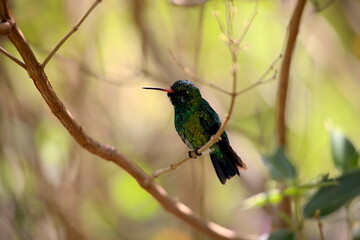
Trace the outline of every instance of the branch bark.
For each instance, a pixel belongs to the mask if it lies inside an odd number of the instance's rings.
[[[293,53],[295,48],[301,20],[304,9],[305,8],[306,0],[298,0],[294,11],[289,24],[288,36],[285,49],[283,56],[283,61],[280,70],[278,90],[278,105],[277,120],[278,142],[279,146],[283,146],[285,149],[286,143],[286,113],[287,97],[289,81],[290,81],[289,76]],[[289,197],[284,197],[282,201],[279,206],[279,210],[287,215],[291,217],[291,201]],[[288,223],[281,219],[280,218],[279,227],[282,228],[288,227]],[[286,186],[280,186],[282,188]]]
[[[285,50],[283,56],[283,61],[280,69],[278,91],[278,112],[277,116],[278,122],[278,143],[284,147],[286,143],[286,108],[288,88],[289,80],[289,76],[292,57],[294,51],[299,30],[300,23],[303,11],[305,6],[306,0],[298,0],[296,6],[289,24],[288,36],[286,45]]]
[[[12,23],[9,31],[7,35],[10,40],[20,54],[25,64],[29,76],[33,81],[35,85],[52,112],[60,121],[80,146],[103,159],[110,161],[122,168],[132,176],[139,184],[143,188],[157,200],[162,207],[166,210],[195,228],[206,233],[210,238],[223,240],[230,239],[234,240],[247,239],[256,239],[252,236],[239,237],[233,230],[228,229],[209,221],[203,219],[194,214],[190,208],[183,204],[171,198],[163,188],[153,181],[149,175],[141,168],[113,146],[101,143],[90,136],[84,131],[82,127],[74,118],[56,94],[51,85],[45,72],[43,67],[47,63],[46,61],[42,64],[38,61],[23,35],[12,18],[6,4],[6,0],[0,0],[0,10],[1,22],[7,21]]]

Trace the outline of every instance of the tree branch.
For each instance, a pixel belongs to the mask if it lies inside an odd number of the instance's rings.
[[[16,63],[20,66],[26,70],[26,66],[23,62],[12,55],[4,49],[5,48],[0,47],[0,52],[1,52],[6,56],[12,60],[12,61]]]
[[[205,85],[217,90],[226,94],[231,95],[231,92],[230,92],[226,90],[199,77],[188,67],[181,63],[178,59],[173,53],[172,51],[169,51],[169,53],[174,62],[181,68],[183,72],[187,74],[190,78],[190,80],[194,81],[195,82],[199,82]]]
[[[301,19],[305,6],[306,0],[298,0],[296,6],[289,24],[289,29],[288,36],[285,49],[284,56],[280,71],[278,90],[278,108],[277,117],[278,145],[285,147],[286,145],[286,111],[287,97],[289,81],[289,76],[291,63],[293,54],[295,47],[299,29]],[[291,217],[291,201],[289,197],[285,197],[279,205],[280,211],[286,214]],[[280,219],[279,228],[287,227],[289,225],[284,221]],[[286,186],[280,186],[282,188]]]
[[[289,80],[289,75],[292,58],[293,52],[295,48],[297,36],[299,31],[299,27],[303,11],[305,6],[306,0],[298,0],[290,22],[289,27],[288,37],[284,54],[283,55],[283,61],[280,70],[279,78],[278,95],[278,113],[277,117],[278,121],[278,143],[284,147],[286,143],[286,122],[285,124],[286,116],[286,104],[288,88]]]
[[[320,238],[320,240],[325,240],[323,229],[323,226],[320,215],[320,210],[316,210],[318,211],[315,211],[314,218],[316,219],[319,230]]]
[[[80,26],[95,8],[102,0],[95,0],[95,1],[87,11],[82,17],[79,21],[65,36],[55,47],[46,58],[41,65],[43,69],[44,68],[50,60],[54,55],[67,40],[72,35],[78,30]]]
[[[9,15],[7,0],[0,0],[0,20],[1,20],[0,22],[2,22],[6,21],[10,19],[10,13]]]

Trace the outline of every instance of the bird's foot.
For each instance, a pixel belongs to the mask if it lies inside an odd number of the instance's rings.
[[[198,150],[201,148],[197,148],[193,150],[188,152],[190,158],[196,159],[197,157],[202,155],[203,154],[198,152]]]

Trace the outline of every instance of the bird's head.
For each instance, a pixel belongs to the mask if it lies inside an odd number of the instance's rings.
[[[191,108],[200,105],[202,98],[201,94],[199,90],[192,82],[185,80],[179,80],[174,83],[170,88],[171,89],[156,88],[148,87],[143,87],[144,89],[148,89],[164,91],[168,93],[167,94],[175,108]]]

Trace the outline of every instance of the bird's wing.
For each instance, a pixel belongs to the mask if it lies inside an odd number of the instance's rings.
[[[201,104],[201,111],[199,111],[203,114],[201,115],[199,120],[202,125],[207,131],[210,135],[207,137],[210,137],[216,133],[220,127],[221,126],[221,122],[218,115],[214,110],[208,103],[207,101],[203,99],[203,104]],[[223,138],[227,138],[227,136],[225,132],[224,132],[221,137]]]

